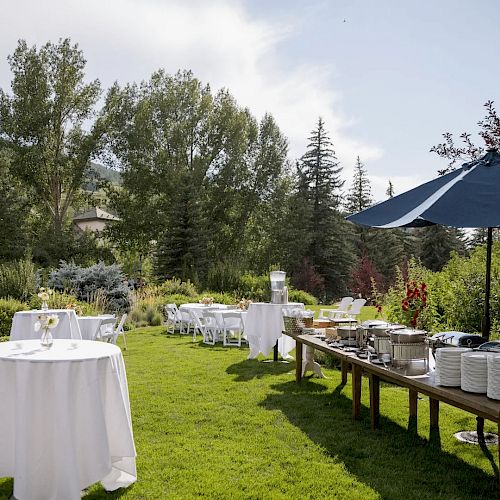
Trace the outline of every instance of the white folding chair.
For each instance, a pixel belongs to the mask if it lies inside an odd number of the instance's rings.
[[[191,327],[194,329],[194,324],[192,319],[191,310],[187,309],[179,308],[180,320],[180,328],[179,332],[182,334],[186,334],[189,335]],[[196,331],[194,330],[193,335],[193,341],[197,340],[196,339]]]
[[[329,318],[331,321],[335,321],[340,322],[350,320],[353,322],[356,322],[356,317],[360,314],[362,307],[366,304],[366,299],[357,299],[352,302],[351,306],[348,310],[344,317],[340,317],[336,316],[334,312],[330,313]]]
[[[113,337],[114,327],[117,318],[113,315],[102,315],[98,330],[98,334],[97,334],[96,338],[101,340],[107,342],[111,341]]]
[[[351,297],[343,297],[340,302],[336,309],[320,309],[320,311],[318,319],[325,319],[323,320],[330,319],[340,317],[346,315],[349,307],[353,302],[354,299]]]
[[[116,345],[117,339],[119,335],[123,335],[124,345],[124,350],[127,350],[126,339],[124,327],[124,326],[127,316],[125,312],[122,316],[118,325],[115,329],[113,333],[112,343]]]
[[[189,309],[189,311],[193,327],[193,342],[195,342],[197,333],[201,334],[205,342],[205,325],[202,313],[197,310],[193,309]]]
[[[217,319],[213,310],[202,310],[203,322],[204,322],[203,343],[214,345],[218,339],[218,335],[220,330],[218,324]]]
[[[223,330],[223,346],[236,346],[241,347],[242,340],[244,329],[241,312],[224,312],[220,315],[222,316]]]
[[[165,312],[167,320],[167,333],[175,333],[176,328],[177,329],[181,330],[182,318],[181,314],[177,307],[175,303],[170,303],[165,306]]]

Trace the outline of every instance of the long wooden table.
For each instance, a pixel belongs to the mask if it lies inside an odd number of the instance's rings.
[[[436,384],[434,373],[417,377],[406,376],[393,369],[373,364],[367,360],[361,359],[354,354],[330,346],[324,341],[311,335],[296,335],[289,332],[283,332],[296,340],[296,381],[300,383],[302,376],[302,364],[303,344],[336,357],[341,360],[342,383],[346,382],[349,363],[352,368],[352,418],[357,421],[360,417],[361,401],[361,378],[364,371],[369,377],[371,425],[373,429],[379,428],[380,402],[380,379],[409,389],[409,416],[416,422],[417,418],[418,394],[423,394],[429,397],[430,407],[430,432],[439,427],[439,402],[446,403],[471,413],[478,417],[478,431],[482,432],[484,418],[496,422],[500,436],[500,401],[491,400],[484,395],[469,393],[457,388],[442,387]]]

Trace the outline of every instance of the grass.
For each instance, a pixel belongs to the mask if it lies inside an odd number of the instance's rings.
[[[128,350],[124,354],[127,370],[137,455],[138,482],[126,490],[107,494],[98,483],[87,490],[85,499],[150,499],[203,497],[208,498],[296,499],[321,498],[360,499],[500,498],[497,481],[495,477],[497,449],[493,446],[486,457],[478,447],[459,443],[452,437],[456,431],[475,428],[475,418],[469,414],[442,404],[440,435],[428,440],[428,400],[420,401],[417,434],[408,431],[407,391],[384,384],[381,389],[381,429],[375,432],[370,430],[367,381],[363,380],[362,421],[351,422],[351,386],[340,386],[340,372],[324,369],[328,379],[306,379],[298,386],[294,381],[294,364],[270,363],[247,359],[248,349],[214,347],[192,342],[186,336],[166,335],[163,327],[151,327],[127,333]],[[1,479],[0,496],[8,497],[12,492],[12,479]],[[487,423],[487,430],[493,430],[493,424]]]
[[[358,322],[363,322],[367,320],[375,319],[377,313],[375,306],[364,306],[361,311],[357,318]],[[308,305],[304,308],[315,311],[315,316],[317,319],[320,309],[324,309],[335,308],[335,305],[321,305]]]

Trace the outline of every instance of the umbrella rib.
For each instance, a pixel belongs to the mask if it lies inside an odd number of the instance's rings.
[[[450,189],[458,182],[462,180],[467,175],[473,171],[478,166],[475,165],[467,170],[465,170],[439,189],[424,201],[409,212],[397,219],[389,223],[373,227],[386,228],[392,228],[404,226],[410,223],[421,216],[421,215],[435,203]]]

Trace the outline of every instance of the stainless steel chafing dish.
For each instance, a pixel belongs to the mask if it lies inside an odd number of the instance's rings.
[[[404,369],[407,375],[418,375],[428,373],[428,347],[427,332],[421,330],[405,329],[389,330],[390,341],[391,357],[392,366],[396,368]]]
[[[344,345],[353,347],[356,346],[357,330],[357,326],[338,326],[337,329],[337,336],[340,337],[341,341]]]

